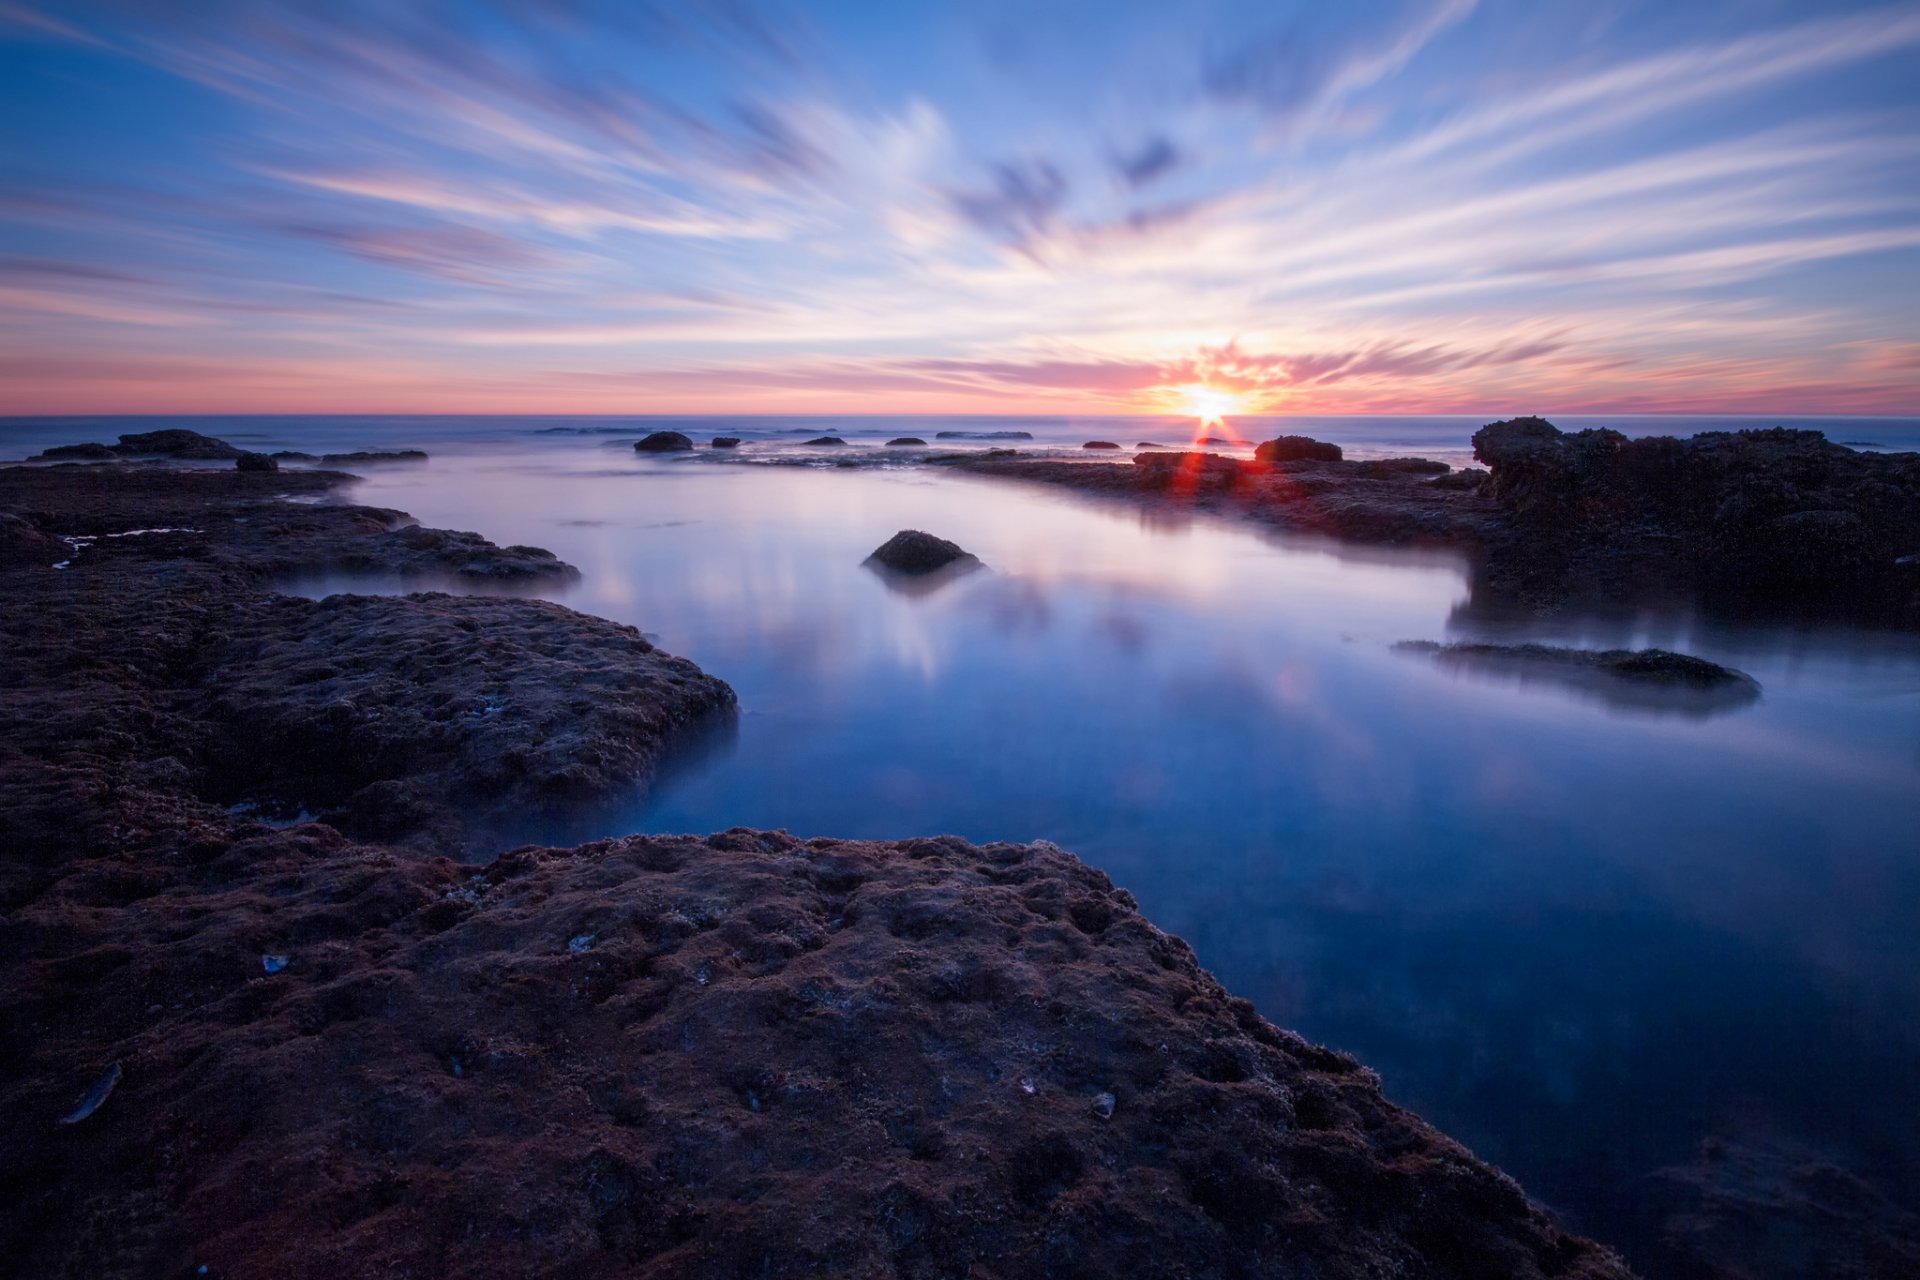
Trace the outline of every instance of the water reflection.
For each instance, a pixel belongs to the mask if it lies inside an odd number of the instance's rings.
[[[1920,643],[1841,627],[1754,627],[1674,608],[1542,622],[1474,613],[1468,572],[1458,558],[1287,538],[946,474],[650,464],[574,445],[535,452],[479,452],[370,478],[357,498],[505,542],[549,546],[585,573],[566,603],[640,626],[735,685],[739,724],[685,758],[645,802],[600,817],[600,832],[782,826],[803,834],[1051,839],[1100,865],[1267,1016],[1354,1052],[1383,1073],[1388,1091],[1513,1171],[1538,1195],[1645,1261],[1688,1178],[1656,1171],[1696,1168],[1703,1138],[1737,1149],[1812,1151],[1870,1179],[1894,1201],[1920,1191],[1920,847]],[[1395,641],[1463,637],[1686,651],[1749,672],[1767,692],[1732,715],[1658,716],[1559,682],[1463,679],[1392,652]],[[905,595],[862,565],[871,548],[909,526],[957,541],[993,567]]]

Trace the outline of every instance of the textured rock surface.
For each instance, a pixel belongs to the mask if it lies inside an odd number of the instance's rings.
[[[1867,598],[1913,592],[1917,573],[1899,561],[1920,552],[1920,454],[1873,454],[1831,444],[1820,432],[1779,429],[1704,433],[1690,438],[1650,437],[1632,440],[1610,429],[1563,433],[1541,418],[1521,418],[1490,424],[1474,435],[1476,455],[1491,471],[1489,490],[1511,516],[1516,553],[1506,566],[1516,575],[1573,577],[1602,583],[1646,579],[1718,586],[1728,591],[1766,596]]]
[[[1298,435],[1285,435],[1259,444],[1254,451],[1256,459],[1266,462],[1313,461],[1341,461],[1344,455],[1340,446]]]
[[[957,562],[975,560],[973,556],[955,543],[918,530],[904,530],[895,534],[869,556],[868,562],[898,573],[913,574],[930,573]]]
[[[390,577],[529,585],[564,581],[575,572],[539,548],[499,548],[475,535],[391,525],[399,513],[276,500],[288,486],[322,493],[342,476],[93,466],[0,470],[0,511],[15,504],[33,514],[5,522],[77,536],[62,570],[25,557],[6,576],[11,606],[0,620],[5,698],[0,773],[10,800],[0,813],[0,843],[93,842],[169,820],[185,805],[255,804],[272,813],[324,813],[346,827],[457,848],[469,823],[484,830],[617,799],[645,785],[674,737],[702,716],[731,708],[731,691],[684,661],[658,652],[630,628],[537,601],[443,596],[298,598],[270,593],[273,577],[322,570],[358,570]]]
[[[1491,423],[1473,438],[1486,471],[1417,458],[1336,461],[1337,446],[1288,436],[1260,445],[1252,463],[1185,452],[1144,452],[1132,466],[973,455],[928,459],[988,475],[1030,480],[1143,503],[1174,504],[1246,518],[1276,528],[1367,542],[1451,546],[1473,555],[1474,613],[1549,612],[1575,604],[1700,601],[1718,610],[1855,617],[1878,624],[1920,626],[1920,454],[1871,454],[1832,444],[1818,433],[1778,429],[1629,440],[1612,430],[1564,434],[1540,418]]]
[[[748,831],[514,851],[481,868],[351,844],[325,825],[277,831],[243,824],[190,860],[111,855],[12,911],[3,951],[10,1082],[0,1120],[14,1200],[5,1247],[27,1275],[217,1274],[330,1277],[379,1270],[421,1276],[818,1274],[1622,1276],[1606,1253],[1554,1229],[1509,1181],[1382,1097],[1370,1072],[1267,1024],[1198,968],[1185,945],[1154,930],[1102,876],[1053,848],[929,840],[857,844]],[[123,1068],[117,1090],[83,1126],[55,1124],[108,1063]]]
[[[397,513],[283,502],[339,483],[332,474],[74,466],[0,471],[0,530],[13,545],[52,529],[90,537],[62,571],[18,556],[0,574],[0,1152],[0,1250],[19,1274],[54,1277],[440,1275],[925,1275],[1624,1276],[1608,1253],[1553,1226],[1510,1181],[1384,1098],[1370,1072],[1260,1020],[1098,873],[1051,846],[800,841],[780,831],[623,839],[484,857],[490,818],[572,808],[643,780],[682,724],[731,704],[725,687],[622,627],[539,602],[450,596],[293,598],[270,593],[271,575],[348,563],[486,574],[490,561],[560,579],[565,565],[467,535],[391,527]]]

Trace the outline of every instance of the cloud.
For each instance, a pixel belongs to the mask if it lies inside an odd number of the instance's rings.
[[[1381,18],[1350,10],[1323,9],[1312,18],[1301,17],[1215,60],[1204,71],[1202,79],[1206,92],[1218,102],[1255,107],[1280,129],[1297,132],[1349,96],[1375,86],[1402,70],[1434,39],[1472,14],[1477,0],[1426,0]],[[1328,20],[1337,13],[1345,20],[1342,26],[1331,26]]]
[[[1175,170],[1183,162],[1182,154],[1172,141],[1161,134],[1146,140],[1136,151],[1114,157],[1115,171],[1127,187],[1136,190],[1150,185]]]
[[[995,165],[991,185],[984,189],[956,192],[950,197],[954,209],[973,226],[1008,245],[1019,248],[1043,237],[1052,228],[1069,195],[1069,183],[1057,167],[1045,161],[1022,161]]]

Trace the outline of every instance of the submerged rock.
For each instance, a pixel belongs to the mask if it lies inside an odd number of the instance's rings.
[[[809,439],[801,443],[807,446],[841,446],[846,444],[845,439],[835,436],[828,435]]]
[[[926,446],[927,442],[923,439],[915,437],[896,437],[885,442],[890,447],[913,446]]]
[[[868,563],[875,564],[899,573],[912,574],[929,573],[960,561],[971,561],[977,559],[953,542],[917,530],[904,530],[897,533],[868,557]]]
[[[710,442],[710,447],[714,449],[731,449],[738,448],[742,442],[741,438],[726,436],[715,436]]]
[[[1640,650],[1588,650],[1536,644],[1406,641],[1393,646],[1397,651],[1428,656],[1449,668],[1490,675],[1545,680],[1591,693],[1610,704],[1635,709],[1704,715],[1749,705],[1760,697],[1760,686],[1748,675],[1704,659],[1655,648]]]
[[[1341,446],[1299,435],[1285,435],[1261,443],[1255,447],[1255,459],[1269,463],[1297,461],[1341,461],[1344,455]]]
[[[669,452],[694,449],[693,441],[687,436],[677,431],[658,431],[652,433],[635,443],[633,447],[637,452]]]
[[[265,472],[276,472],[281,468],[278,460],[272,456],[260,453],[243,453],[235,462],[236,469],[242,471]]]
[[[1121,446],[1115,442],[1100,440],[1085,442],[1081,448],[1092,450],[1118,450]]]

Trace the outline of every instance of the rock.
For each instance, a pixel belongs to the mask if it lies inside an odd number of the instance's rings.
[[[914,446],[926,446],[927,442],[923,439],[915,437],[897,437],[886,441],[887,446],[891,447]]]
[[[1355,469],[1355,474],[1371,476],[1402,475],[1425,476],[1436,476],[1450,473],[1450,464],[1436,460],[1417,457],[1394,458],[1362,460],[1351,464]]]
[[[9,512],[0,512],[0,566],[47,566],[69,558],[72,549],[59,539],[42,531],[26,518]]]
[[[417,449],[373,450],[323,454],[320,461],[331,464],[356,465],[428,461],[429,456],[427,452]]]
[[[693,441],[687,436],[677,431],[658,431],[652,433],[635,443],[634,448],[636,452],[661,453],[694,449]]]
[[[788,1275],[1265,1274],[1280,1264],[1298,1274],[1623,1280],[1610,1253],[1555,1226],[1511,1181],[1385,1097],[1355,1060],[1275,1027],[1226,991],[1104,875],[1051,845],[812,839],[753,829],[548,845],[598,799],[630,808],[662,753],[726,701],[725,686],[625,627],[538,601],[448,595],[293,597],[271,590],[279,576],[334,567],[551,561],[468,534],[394,529],[396,511],[278,501],[336,490],[337,472],[105,467],[0,468],[0,505],[80,531],[189,526],[193,537],[103,538],[88,556],[89,590],[26,566],[1,570],[0,849],[9,944],[0,948],[0,1175],[9,1270],[36,1276],[263,1276]],[[73,1108],[70,1085],[124,1060],[133,1093],[83,1126],[121,1079],[111,1068]],[[443,827],[394,821],[371,837],[362,825],[417,804],[438,807]]]
[[[1229,447],[1238,442],[1218,437],[1206,436],[1198,439],[1193,443],[1205,447]]]
[[[1472,673],[1548,681],[1593,695],[1612,705],[1628,709],[1706,715],[1743,707],[1759,700],[1760,685],[1743,673],[1700,658],[1659,649],[1629,650],[1586,650],[1534,644],[1408,641],[1393,646],[1399,652],[1426,655],[1445,666]]]
[[[734,449],[739,447],[742,442],[741,438],[726,436],[715,436],[710,442],[710,447],[714,449]]]
[[[813,438],[802,442],[805,446],[841,446],[846,444],[845,440],[839,437],[830,435]]]
[[[122,434],[115,452],[125,455],[157,455],[193,460],[236,460],[244,451],[224,441],[187,429],[174,428],[142,433]]]
[[[1477,491],[1489,478],[1489,472],[1479,468],[1464,468],[1460,470],[1438,475],[1431,483],[1432,488],[1453,491]]]
[[[1866,601],[1901,589],[1894,570],[1899,557],[1920,550],[1920,454],[1862,453],[1828,442],[1819,431],[1772,429],[1633,439],[1603,428],[1564,434],[1546,420],[1529,417],[1488,424],[1474,435],[1475,455],[1491,469],[1485,490],[1499,500],[1512,522],[1515,535],[1503,569],[1571,578],[1677,581],[1760,596],[1791,597],[1796,605],[1841,596]]]
[[[1095,440],[1084,443],[1082,448],[1092,450],[1116,450],[1121,447],[1116,443],[1102,440]]]
[[[300,451],[290,450],[279,450],[269,455],[275,460],[281,462],[289,462],[312,463],[321,461],[319,456]]]
[[[1199,451],[1157,451],[1137,454],[1133,460],[1134,465],[1152,472],[1178,472],[1228,477],[1238,474],[1242,466],[1237,460]]]
[[[276,472],[280,469],[279,462],[272,456],[260,453],[249,452],[241,455],[235,462],[236,469],[241,471],[260,472]]]
[[[58,446],[35,456],[31,461],[84,460],[109,460],[118,458],[163,456],[191,460],[230,460],[239,458],[244,451],[224,441],[188,429],[173,428],[141,433],[122,434],[115,446],[93,443]]]
[[[1256,460],[1268,463],[1303,461],[1339,462],[1344,456],[1340,446],[1303,436],[1285,435],[1259,444],[1254,451]]]
[[[296,471],[265,477],[230,469],[94,468],[0,469],[0,502],[26,497],[67,528],[194,526],[187,536],[100,537],[85,552],[86,592],[33,582],[67,576],[6,571],[11,599],[35,591],[34,609],[0,612],[0,650],[13,677],[65,681],[62,707],[34,699],[0,720],[10,761],[117,733],[121,706],[165,706],[159,727],[143,731],[142,750],[174,755],[207,803],[291,815],[304,811],[353,834],[458,849],[462,839],[621,801],[643,790],[677,740],[732,714],[733,692],[689,663],[660,651],[633,629],[541,601],[485,596],[336,594],[320,600],[274,593],[274,580],[326,572],[363,573],[427,587],[451,579],[507,586],[567,581],[577,573],[543,548],[496,546],[476,534],[395,524],[402,514],[344,504],[300,505],[277,500],[283,491],[323,493],[347,481],[340,473]],[[47,808],[0,815],[0,845],[65,837],[55,788],[47,790]],[[74,840],[105,839],[70,817]],[[113,784],[136,805],[145,789],[125,781]],[[72,671],[73,652],[91,655],[84,677]]]
[[[1136,449],[1153,450],[1164,450],[1165,446],[1149,441],[1141,441],[1136,443]]]
[[[916,575],[930,573],[960,561],[969,561],[977,559],[952,542],[917,530],[904,530],[897,533],[869,556],[867,562],[900,573]]]
[[[111,460],[120,456],[113,448],[101,443],[94,442],[53,447],[31,457],[30,461],[99,460]]]

